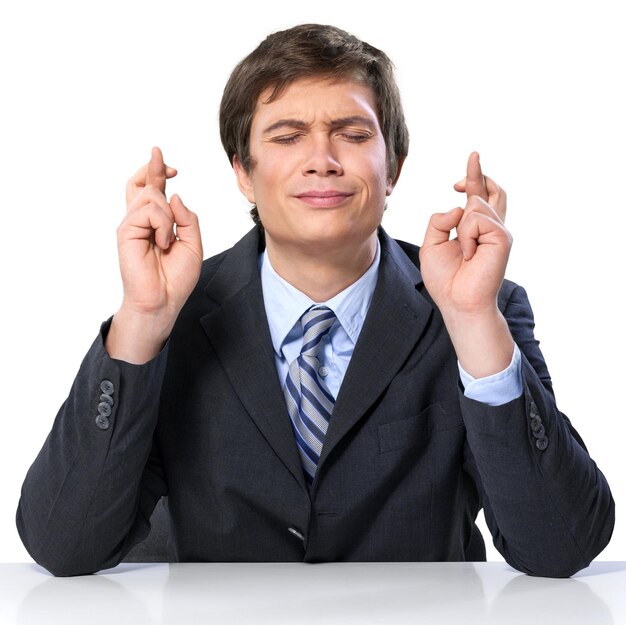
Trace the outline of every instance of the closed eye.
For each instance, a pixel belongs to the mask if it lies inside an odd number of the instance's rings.
[[[368,133],[357,133],[344,131],[336,134],[335,136],[353,143],[361,143],[366,141],[371,138],[372,135]],[[282,145],[290,145],[295,143],[304,136],[304,133],[299,132],[294,134],[276,136],[270,138],[270,142]]]
[[[289,145],[294,143],[303,135],[300,133],[295,133],[297,134],[286,135],[274,137],[270,138],[271,142],[276,143],[282,145]]]
[[[351,142],[358,143],[366,141],[372,136],[368,134],[359,134],[346,132],[342,132],[340,136]]]

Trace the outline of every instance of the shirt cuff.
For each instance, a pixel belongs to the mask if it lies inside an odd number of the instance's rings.
[[[484,403],[491,406],[497,406],[505,404],[521,396],[523,389],[521,366],[521,355],[518,347],[515,343],[513,356],[510,364],[504,371],[482,378],[475,379],[463,369],[460,363],[458,365],[461,381],[464,387],[464,395],[470,399]]]

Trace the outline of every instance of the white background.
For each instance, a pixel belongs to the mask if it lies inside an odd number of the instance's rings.
[[[270,32],[304,22],[335,23],[387,52],[396,63],[411,135],[410,154],[383,223],[392,236],[420,243],[429,214],[463,203],[451,185],[462,177],[468,152],[479,149],[486,173],[496,179],[510,194],[508,226],[516,238],[507,276],[527,287],[537,318],[536,331],[552,374],[561,410],[570,416],[611,484],[618,507],[618,521],[612,542],[600,558],[626,561],[625,519],[619,515],[619,503],[624,500],[624,338],[622,309],[625,155],[624,34],[619,2],[490,2],[481,0],[424,2],[349,0],[223,2],[157,1],[93,2],[0,1],[0,179],[2,184],[0,352],[2,357],[0,458],[3,502],[0,517],[0,561],[29,561],[13,524],[22,479],[42,444],[84,354],[103,320],[117,310],[121,295],[114,233],[124,213],[124,188],[127,178],[149,158],[151,145],[161,145],[167,161],[181,172],[167,187],[200,215],[206,256],[234,244],[250,227],[247,204],[236,188],[232,171],[219,143],[217,116],[222,88],[232,67]]]

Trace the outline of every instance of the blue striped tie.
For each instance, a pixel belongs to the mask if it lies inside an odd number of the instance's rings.
[[[303,344],[300,354],[290,365],[284,388],[285,397],[304,471],[305,477],[310,486],[313,482],[335,401],[318,375],[320,364],[317,357],[323,338],[327,335],[336,318],[335,314],[329,308],[321,306],[309,309],[301,318],[303,330]]]

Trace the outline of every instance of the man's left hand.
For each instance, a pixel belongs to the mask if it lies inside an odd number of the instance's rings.
[[[497,295],[503,279],[513,239],[503,222],[506,211],[506,194],[493,181],[482,174],[478,154],[474,151],[469,157],[466,178],[455,185],[456,190],[466,192],[468,196],[465,208],[456,208],[446,213],[436,214],[431,217],[420,253],[421,271],[425,285],[441,312],[462,366],[474,377],[482,377],[501,371],[509,365],[513,350],[513,342],[504,319],[497,307]],[[457,237],[451,238],[452,229],[456,229]]]

